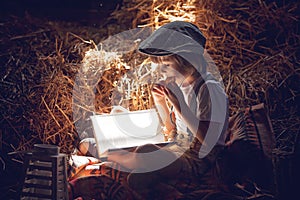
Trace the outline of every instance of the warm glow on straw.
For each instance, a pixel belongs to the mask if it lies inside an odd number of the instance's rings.
[[[151,21],[149,24],[140,26],[140,27],[149,26],[154,27],[152,28],[157,29],[162,25],[169,22],[176,21],[181,21],[194,22],[196,21],[196,17],[197,9],[195,5],[195,0],[180,0],[174,3],[170,4],[168,4],[160,3],[160,1],[154,0],[152,6],[152,12]]]

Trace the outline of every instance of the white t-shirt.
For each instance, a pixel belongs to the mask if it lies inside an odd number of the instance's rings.
[[[227,96],[221,83],[211,78],[211,74],[207,73],[205,77],[196,79],[194,83],[187,86],[180,86],[183,93],[184,99],[187,104],[191,110],[196,116],[200,120],[215,122],[219,122],[221,126],[216,130],[216,128],[209,127],[208,131],[205,138],[206,142],[213,145],[217,144],[224,145],[225,143],[225,133],[228,123],[228,101]],[[187,126],[180,117],[175,111],[177,131],[185,133],[189,133]],[[207,80],[204,83],[203,79]],[[196,91],[199,94],[195,94]]]

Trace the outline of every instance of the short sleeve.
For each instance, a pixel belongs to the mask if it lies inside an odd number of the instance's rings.
[[[198,107],[199,108],[197,114],[198,119],[203,120],[217,122],[224,123],[224,120],[226,120],[228,112],[228,103],[227,96],[224,90],[220,84],[218,82],[214,81],[207,81],[206,83],[202,85],[197,95]]]
[[[208,89],[206,84],[204,84],[200,89],[198,95],[197,93],[198,109],[196,115],[198,119],[208,121],[210,121],[211,117],[211,101]]]

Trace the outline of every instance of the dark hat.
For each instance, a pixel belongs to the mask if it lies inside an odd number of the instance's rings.
[[[155,31],[146,39],[140,43],[138,50],[143,53],[150,55],[157,56],[162,56],[174,54],[178,54],[186,52],[191,52],[203,54],[203,50],[205,47],[206,39],[200,30],[197,26],[191,23],[182,21],[175,21],[164,25]]]

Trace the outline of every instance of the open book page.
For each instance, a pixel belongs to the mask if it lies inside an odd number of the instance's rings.
[[[161,133],[161,129],[159,121],[156,111],[157,110],[151,109],[150,110],[127,112],[125,113],[112,114],[98,115],[91,116],[91,118],[94,130],[94,134],[97,144],[98,155],[102,155],[102,154],[110,149],[114,149],[130,147],[138,146],[150,143],[156,144],[165,142],[164,137],[165,136]]]

